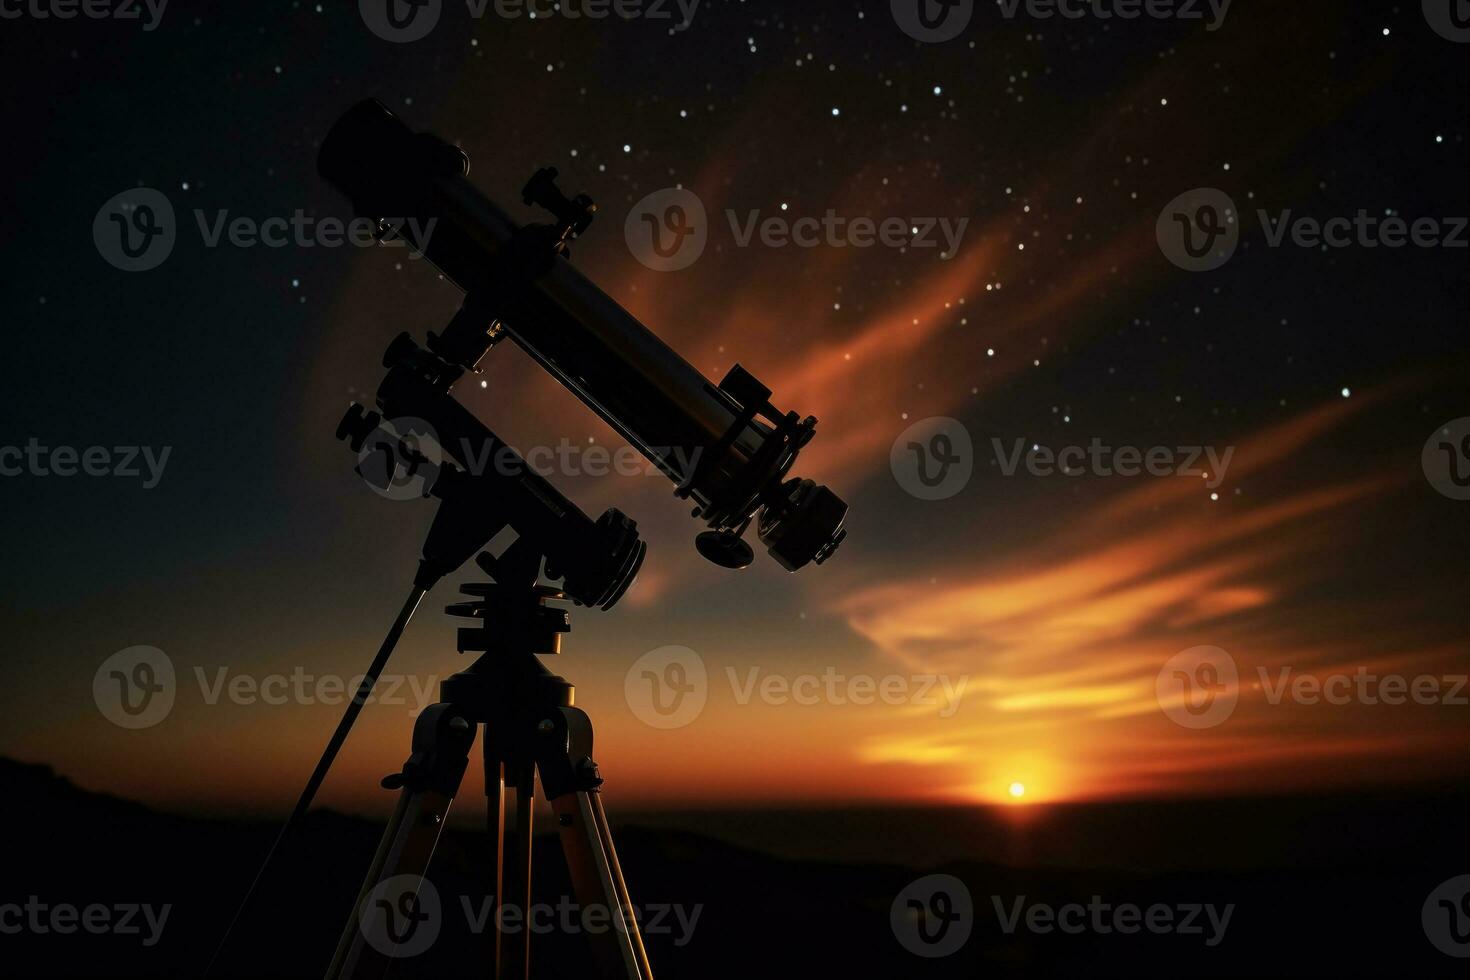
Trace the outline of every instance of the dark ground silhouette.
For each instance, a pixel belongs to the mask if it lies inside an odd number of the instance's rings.
[[[1464,846],[1465,795],[1431,797],[1203,801],[1066,808],[1044,831],[1027,832],[1025,853],[1006,855],[997,826],[967,810],[819,811],[645,815],[622,823],[617,840],[637,905],[662,923],[646,937],[659,978],[844,976],[882,978],[1084,976],[1463,976],[1466,961],[1441,954],[1426,938],[1420,910],[1436,885],[1470,869]],[[200,976],[229,915],[276,831],[274,825],[182,818],[76,788],[47,768],[0,760],[7,837],[0,906],[39,901],[44,928],[0,934],[0,974],[6,976]],[[318,811],[291,838],[214,972],[220,977],[311,977],[323,974],[381,828],[374,822]],[[483,976],[484,952],[472,922],[483,910],[488,849],[472,826],[451,825],[429,876],[442,900],[441,932],[428,953],[403,962],[395,977]],[[1222,941],[1210,947],[1208,923],[1200,935],[1004,930],[995,906],[1087,904],[1093,895],[1117,904],[1235,907]],[[947,873],[964,881],[973,898],[974,931],[962,949],[944,958],[921,958],[901,945],[889,920],[894,900],[916,877]],[[171,906],[155,944],[142,912],[128,920],[137,932],[56,931],[49,916],[66,905],[103,906],[118,924],[131,905]],[[570,890],[554,836],[540,839],[535,857],[537,892],[552,928],[565,919]],[[583,936],[539,933],[533,941],[538,977],[569,977],[590,964]],[[0,916],[0,926],[30,918],[25,909]]]

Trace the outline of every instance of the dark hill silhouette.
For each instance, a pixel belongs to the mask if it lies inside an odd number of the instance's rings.
[[[1059,816],[1053,837],[1092,838],[1097,867],[1049,867],[1045,849],[913,866],[897,840],[955,840],[955,855],[977,850],[958,828],[985,818],[972,811],[919,810],[649,815],[619,827],[619,848],[637,903],[664,926],[647,936],[656,976],[670,978],[846,976],[867,978],[1098,976],[1462,976],[1463,962],[1437,952],[1425,938],[1419,911],[1432,887],[1469,869],[1463,850],[1464,796],[1444,794],[1431,798],[1187,802],[1079,808]],[[0,760],[6,850],[0,905],[42,902],[45,928],[0,935],[0,975],[197,977],[276,830],[275,824],[180,817],[76,787],[45,766]],[[316,810],[290,838],[216,970],[220,977],[320,977],[382,828],[372,821]],[[1201,936],[1004,931],[994,904],[1087,902],[1095,894],[1112,903],[1235,906],[1224,941],[1210,948]],[[485,899],[486,843],[471,825],[449,826],[430,876],[444,907],[441,935],[427,954],[403,963],[395,977],[480,976],[484,960],[472,924]],[[923,959],[902,948],[889,924],[892,901],[913,879],[938,871],[960,877],[975,900],[975,931],[963,949],[946,958]],[[127,906],[170,907],[155,944],[141,911],[133,916],[138,933],[57,932],[45,915],[66,905],[105,907],[116,921]],[[581,936],[538,935],[534,941],[538,977],[593,976]],[[554,910],[570,892],[556,840],[546,836],[535,850],[537,900]],[[1189,870],[1162,871],[1138,866],[1151,838],[1172,855],[1194,843]],[[739,840],[772,840],[784,824],[797,831],[774,855]],[[1257,838],[1263,866],[1249,868],[1241,833]],[[886,860],[840,860],[831,853],[885,852]],[[800,858],[801,843],[826,859]],[[824,832],[834,847],[810,844]]]

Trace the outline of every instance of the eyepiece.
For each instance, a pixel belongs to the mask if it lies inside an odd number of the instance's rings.
[[[842,527],[847,512],[847,505],[828,488],[805,479],[793,479],[782,485],[778,498],[765,504],[758,526],[758,536],[767,547],[768,553],[786,570],[794,572],[811,562],[821,565],[833,554],[847,534]]]

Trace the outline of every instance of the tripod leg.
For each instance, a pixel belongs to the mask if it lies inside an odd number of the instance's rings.
[[[561,708],[563,726],[557,733],[567,752],[543,757],[542,767],[547,796],[557,816],[562,846],[579,903],[584,910],[595,907],[607,909],[613,921],[610,930],[589,933],[604,976],[610,979],[652,980],[652,974],[635,913],[613,844],[598,788],[602,782],[591,756],[592,729],[588,715],[576,708]]]
[[[506,789],[504,763],[493,756],[490,730],[487,726],[485,744],[485,788],[487,799],[487,831],[495,864],[490,890],[494,927],[487,932],[489,962],[493,965],[492,980],[503,980],[503,946],[501,928],[501,906],[504,894],[505,815]]]
[[[491,898],[493,925],[487,940],[495,980],[527,980],[529,968],[531,869],[535,767],[516,738],[508,733],[501,719],[493,718],[486,722],[484,748],[489,835],[496,861]],[[514,823],[507,829],[507,805],[513,803]]]
[[[598,826],[609,868],[609,872],[625,919],[632,927],[629,934],[646,980],[651,980],[652,973],[637,922],[636,914],[619,861],[600,792],[595,790],[586,794],[589,798],[594,818]]]
[[[596,789],[564,795],[552,802],[560,827],[562,844],[578,899],[584,909],[593,906],[608,908],[613,920],[611,930],[590,936],[606,977],[651,980],[652,972],[628,891],[616,857]]]
[[[532,853],[534,830],[534,796],[536,779],[534,764],[518,765],[513,775],[515,787],[516,815],[514,831],[504,839],[504,862],[506,866],[503,885],[505,896],[514,913],[514,921],[498,920],[497,927],[506,929],[508,933],[497,938],[502,951],[502,980],[529,980],[532,901]]]
[[[415,726],[412,753],[402,772],[383,781],[386,788],[401,788],[402,793],[342,935],[327,979],[384,977],[396,956],[418,954],[416,939],[429,934],[417,932],[425,921],[419,889],[466,767],[476,728],[451,704],[437,704],[424,711]],[[425,928],[437,931],[439,922]]]

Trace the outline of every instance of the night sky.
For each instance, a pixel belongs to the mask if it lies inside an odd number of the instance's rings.
[[[558,669],[599,724],[599,757],[621,806],[799,802],[1001,802],[1019,782],[1032,802],[1440,784],[1467,774],[1465,706],[1269,703],[1256,671],[1453,677],[1466,672],[1465,575],[1470,505],[1435,491],[1420,456],[1436,428],[1467,415],[1467,248],[1272,247],[1256,211],[1315,218],[1467,216],[1467,46],[1436,34],[1417,3],[1238,1],[1215,31],[1201,21],[1038,20],[983,2],[955,41],[921,44],[899,29],[887,3],[702,2],[685,30],[663,20],[474,17],[453,1],[426,39],[396,45],[373,35],[351,3],[170,4],[155,28],[119,20],[4,19],[9,234],[1,446],[170,447],[161,479],[23,474],[0,478],[5,560],[0,607],[7,688],[0,754],[50,764],[86,787],[194,811],[282,810],[294,796],[341,709],[325,704],[208,704],[196,675],[357,674],[407,589],[431,505],[384,500],[367,489],[332,430],[349,401],[370,397],[390,338],[442,327],[460,293],[402,249],[207,246],[193,216],[351,218],[348,204],[314,169],[318,143],[339,113],[366,96],[468,150],[474,183],[521,218],[520,185],[548,163],[603,209],[573,253],[577,265],[714,380],[738,360],[774,389],[776,404],[822,420],[798,469],[848,498],[850,537],[832,562],[789,577],[763,555],[744,573],[719,571],[693,554],[694,523],[663,477],[554,477],[589,512],[616,505],[639,521],[651,548],[642,579],[611,613],[578,610]],[[611,430],[507,343],[462,399],[515,446],[620,445]],[[1088,445],[1235,448],[1222,478],[1003,475],[991,444]],[[965,698],[951,716],[917,705],[740,703],[725,677],[767,673],[966,676]],[[821,216],[968,220],[959,248],[741,247],[725,215]],[[139,644],[164,650],[179,673],[177,703],[163,723],[133,732],[110,724],[93,699],[93,675],[111,654]],[[640,656],[671,644],[696,650],[713,678],[704,714],[676,732],[646,726],[623,698],[625,676]],[[1202,645],[1226,649],[1241,667],[1239,706],[1225,725],[1191,731],[1161,712],[1154,679],[1171,656]],[[630,251],[623,224],[636,201],[673,185],[694,190],[711,216],[706,254],[686,270],[653,272]],[[1240,249],[1222,269],[1192,274],[1170,264],[1155,235],[1165,205],[1194,188],[1219,188],[1240,207]],[[158,269],[127,273],[103,260],[92,233],[100,207],[137,186],[162,191],[178,216],[178,243]],[[911,424],[955,418],[974,440],[974,477],[948,500],[918,500],[894,479],[889,450]],[[377,705],[366,714],[323,798],[362,811],[388,804],[375,782],[407,753],[409,710]],[[462,666],[444,606],[459,575],[431,595],[391,668],[428,684]]]

